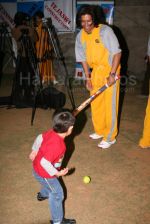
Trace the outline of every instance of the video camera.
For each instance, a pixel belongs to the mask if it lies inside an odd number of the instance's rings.
[[[42,18],[43,27],[47,27],[52,28],[53,27],[52,20],[50,17],[48,18]]]

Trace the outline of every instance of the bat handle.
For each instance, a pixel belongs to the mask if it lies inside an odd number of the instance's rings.
[[[74,117],[79,113],[79,110],[75,109],[72,113]]]

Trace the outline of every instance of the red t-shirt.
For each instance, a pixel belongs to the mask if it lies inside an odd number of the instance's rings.
[[[57,133],[52,130],[50,130],[42,134],[43,140],[39,149],[38,153],[33,162],[33,167],[36,173],[40,176],[44,178],[53,178],[56,176],[50,176],[43,168],[40,164],[40,162],[43,157],[50,162],[56,168],[55,164],[59,164],[61,163],[65,153],[66,149],[65,142],[64,144],[64,139],[57,134]]]

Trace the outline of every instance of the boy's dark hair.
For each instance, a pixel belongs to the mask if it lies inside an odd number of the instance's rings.
[[[58,133],[64,133],[68,131],[69,127],[73,126],[75,122],[75,118],[70,112],[66,111],[64,112],[56,113],[53,117],[53,130]]]

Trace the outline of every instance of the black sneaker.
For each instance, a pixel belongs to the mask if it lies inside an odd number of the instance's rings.
[[[61,223],[62,224],[76,224],[76,220],[74,219],[67,219],[65,217]],[[53,224],[53,221],[50,220],[50,223]]]
[[[76,220],[74,219],[67,219],[65,217],[61,223],[62,224],[76,224]]]
[[[39,191],[37,194],[37,199],[38,201],[42,201],[48,199],[48,197],[43,197]]]

